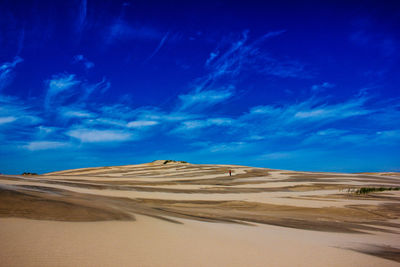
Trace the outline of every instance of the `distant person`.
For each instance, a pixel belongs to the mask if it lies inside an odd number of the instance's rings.
[[[232,172],[230,169],[229,172],[230,177]]]

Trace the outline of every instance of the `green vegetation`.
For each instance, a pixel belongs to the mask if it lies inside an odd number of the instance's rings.
[[[25,172],[23,172],[22,175],[39,175],[37,173]]]
[[[163,164],[172,163],[188,163],[185,161],[181,161],[169,160],[165,160]]]
[[[356,194],[367,194],[373,192],[391,191],[396,191],[400,190],[400,187],[363,187],[355,191]]]
[[[189,163],[185,161],[168,160],[154,160],[151,162],[156,162],[160,164],[176,163]]]

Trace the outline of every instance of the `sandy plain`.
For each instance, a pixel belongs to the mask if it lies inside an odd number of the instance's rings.
[[[357,196],[351,191],[361,187],[400,187],[400,173],[365,173],[353,174],[285,171],[232,165],[198,165],[194,164],[158,161],[146,164],[79,169],[30,176],[0,175],[0,266],[400,266],[400,191],[387,191]],[[227,173],[232,169],[232,177]]]

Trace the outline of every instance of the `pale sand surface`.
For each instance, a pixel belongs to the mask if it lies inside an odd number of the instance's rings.
[[[340,248],[342,246],[363,246],[366,242],[356,235],[340,237],[316,232],[261,225],[256,227],[183,220],[184,226],[166,222],[139,215],[136,222],[108,222],[74,223],[29,220],[25,219],[0,219],[1,228],[0,239],[7,241],[0,243],[1,266],[400,266],[395,262]]]
[[[35,176],[0,176],[0,266],[400,266],[400,191],[389,191],[358,195],[350,192],[361,187],[400,187],[400,177],[399,173],[372,173],[354,174],[302,172],[256,168],[232,165],[200,165],[177,163],[165,164],[158,162],[145,164],[68,170]],[[232,170],[232,176],[228,176],[228,170]]]

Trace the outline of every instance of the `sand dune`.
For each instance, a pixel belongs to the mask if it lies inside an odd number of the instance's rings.
[[[400,187],[400,177],[398,173],[370,173],[348,174],[285,171],[230,165],[198,165],[185,163],[157,161],[145,164],[70,170],[30,176],[0,175],[0,266],[249,266],[400,266],[400,191],[387,191],[358,195],[352,192],[360,187]]]

